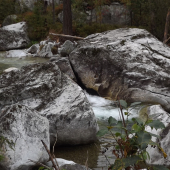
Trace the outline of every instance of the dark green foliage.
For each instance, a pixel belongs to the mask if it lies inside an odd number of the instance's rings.
[[[49,30],[47,24],[47,20],[45,16],[43,14],[43,4],[40,2],[36,2],[34,8],[33,13],[29,12],[27,14],[25,17],[26,22],[27,20],[28,28],[28,35],[30,39],[35,41],[40,40],[46,37],[48,33]]]
[[[131,124],[133,121],[133,125],[130,125],[130,120],[129,122],[128,117],[130,114],[130,109],[137,106],[142,103],[139,102],[131,103],[129,107],[125,100],[121,100],[117,102],[120,109],[121,121],[118,121],[112,117],[109,117],[108,122],[107,128],[105,128],[101,130],[97,133],[98,136],[102,136],[110,132],[111,136],[114,138],[115,142],[113,142],[113,148],[112,152],[116,157],[115,163],[109,167],[109,170],[121,170],[124,168],[128,168],[133,167],[133,169],[139,169],[141,162],[142,164],[144,163],[146,168],[148,169],[152,169],[157,170],[158,168],[162,169],[167,170],[167,168],[163,166],[154,166],[154,167],[146,164],[146,159],[150,159],[149,153],[146,150],[149,144],[153,147],[157,147],[161,152],[166,159],[167,155],[164,151],[159,145],[159,144],[152,141],[152,136],[157,137],[157,136],[153,134],[146,131],[145,130],[146,126],[148,126],[152,128],[159,129],[165,128],[164,124],[158,120],[149,120],[149,119],[145,122],[142,121],[138,118],[133,118]],[[125,111],[125,113],[123,109],[127,110]]]
[[[131,25],[134,26],[141,28],[145,28],[146,29],[158,38],[158,39],[163,40],[164,31],[166,18],[167,13],[170,6],[170,1],[168,0],[146,0],[131,0],[131,4],[130,2],[128,5],[131,11]]]
[[[15,13],[15,9],[14,5],[15,1],[13,0],[0,0],[0,23],[1,25],[6,16],[10,15]]]
[[[85,24],[80,24],[80,25],[76,23],[77,24],[73,24],[73,33],[76,35],[78,35],[82,37],[85,37],[91,34],[102,32],[109,30],[113,30],[121,27],[118,27],[120,26],[106,24],[92,23],[91,25],[87,24],[83,23]]]

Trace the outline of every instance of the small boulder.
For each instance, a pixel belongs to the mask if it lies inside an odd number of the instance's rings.
[[[60,46],[62,47],[58,49],[59,55],[60,53],[62,57],[66,57],[67,56],[73,51],[75,47],[73,43],[71,41],[67,40],[66,40],[62,46]]]
[[[36,54],[39,48],[40,48],[39,44],[36,44],[32,45],[28,50],[27,48],[27,52],[32,54]]]
[[[48,160],[49,158],[47,153],[41,141],[42,139],[46,144],[48,148],[50,148],[49,133],[49,122],[46,118],[41,116],[34,110],[22,105],[16,104],[15,105],[7,106],[0,110],[0,136],[6,137],[7,139],[11,141],[11,140],[16,144],[14,145],[12,150],[8,144],[4,148],[3,152],[4,158],[0,163],[0,169],[7,170],[30,170],[30,168],[36,165],[28,160],[30,159],[36,161],[43,162]]]
[[[15,57],[18,58],[30,57],[33,55],[29,53],[28,54],[26,50],[8,50],[10,51],[6,51],[6,57],[13,58]]]
[[[6,73],[13,71],[18,71],[19,69],[14,67],[10,67],[10,68],[4,70],[3,72]]]

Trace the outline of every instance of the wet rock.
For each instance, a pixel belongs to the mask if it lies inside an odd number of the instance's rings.
[[[6,73],[13,71],[18,71],[19,69],[14,67],[10,67],[10,68],[4,70],[3,72]]]
[[[130,102],[140,101],[150,103],[158,103],[162,105],[167,111],[170,111],[170,48],[159,41],[155,37],[145,30],[141,29],[133,28],[124,28],[98,34],[94,34],[89,36],[84,40],[78,42],[76,49],[69,55],[69,59],[74,70],[84,85],[88,88],[93,89],[98,92],[99,95],[103,97],[112,99],[113,100],[124,99]]]
[[[168,113],[165,111],[163,109],[160,105],[155,105],[148,107],[147,112],[148,117],[154,120],[159,120],[164,123],[165,127],[166,128],[162,130],[160,129],[156,130],[149,127],[146,128],[146,131],[150,132],[159,136],[161,138],[159,139],[155,137],[152,137],[152,140],[160,145],[160,147],[164,150],[167,155],[167,157],[168,159],[170,156],[170,147],[169,149],[170,141],[170,118],[169,113]],[[162,152],[156,147],[154,148],[149,145],[148,149],[147,147],[147,152],[148,152],[150,156],[150,160],[148,160],[146,161],[150,164],[157,164],[170,166],[170,162],[166,159],[164,157]]]
[[[42,162],[46,161],[50,158],[49,157],[44,147],[41,142],[42,139],[46,144],[48,148],[50,148],[49,133],[49,122],[46,118],[39,115],[36,111],[25,106],[18,104],[14,104],[16,105],[7,106],[0,110],[0,135],[7,138],[10,142],[12,140],[15,145],[16,146],[12,145],[13,150],[12,148],[11,150],[10,145],[6,144],[6,145],[7,146],[3,147],[3,151],[2,154],[4,155],[4,159],[0,162],[0,169],[7,170],[31,170],[31,168],[36,165],[28,160],[30,159],[36,161]]]
[[[26,22],[21,22],[19,23],[10,25],[2,27],[1,29],[0,27],[0,51],[4,51],[12,49],[25,48],[29,43],[30,42],[28,37],[27,35],[27,31],[26,31],[27,29]]]
[[[84,144],[92,142],[96,139],[96,134],[98,127],[95,116],[85,95],[83,91],[76,83],[63,73],[62,73],[58,67],[56,63],[48,63],[46,64],[35,64],[27,66],[22,67],[19,71],[15,72],[11,72],[0,75],[0,93],[0,109],[5,106],[17,103],[28,106],[30,108],[37,110],[40,115],[47,117],[50,123],[50,129],[51,143],[53,144],[57,139],[57,143],[62,145],[67,144],[71,145]]]
[[[6,57],[7,57],[11,58],[9,57],[14,58],[12,57],[17,58],[21,58],[30,57],[34,56],[26,51],[28,50],[8,50],[10,51],[6,51]]]

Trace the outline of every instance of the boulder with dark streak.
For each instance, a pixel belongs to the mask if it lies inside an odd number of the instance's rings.
[[[88,88],[96,90],[100,96],[114,100],[124,99],[130,102],[138,101],[152,103],[158,103],[162,105],[167,111],[170,111],[170,48],[159,41],[155,37],[145,30],[141,29],[133,28],[124,28],[111,31],[104,32],[99,34],[94,34],[89,36],[84,40],[79,41],[77,46],[75,50],[70,54],[69,59],[71,63],[74,70],[84,85]]]
[[[59,67],[54,63],[49,63],[45,64],[35,64],[22,67],[20,70],[14,71],[0,75],[0,112],[3,107],[7,105],[15,104],[16,103],[21,104],[33,109],[37,110],[39,114],[45,117],[49,120],[50,124],[50,134],[51,144],[55,143],[57,137],[57,143],[62,145],[67,144],[71,145],[84,144],[92,142],[96,140],[96,134],[98,127],[95,116],[85,95],[82,89],[70,78],[60,71]]]

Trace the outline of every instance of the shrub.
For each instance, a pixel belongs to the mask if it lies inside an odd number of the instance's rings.
[[[120,113],[121,121],[117,121],[114,117],[109,117],[108,121],[108,125],[107,128],[100,130],[97,135],[102,136],[109,132],[114,139],[115,141],[113,144],[113,148],[112,153],[115,155],[116,159],[113,165],[110,165],[109,169],[114,170],[122,169],[125,168],[125,170],[131,168],[136,170],[140,168],[139,165],[140,164],[144,163],[145,166],[148,170],[151,169],[155,170],[160,169],[169,170],[165,167],[160,165],[159,166],[153,165],[155,166],[147,165],[146,163],[146,159],[150,159],[149,154],[146,150],[149,144],[153,147],[158,147],[160,151],[163,155],[165,159],[167,156],[163,149],[159,146],[159,144],[153,141],[152,140],[152,136],[160,138],[156,135],[145,131],[145,126],[149,126],[153,129],[154,127],[157,131],[157,129],[161,129],[165,127],[163,123],[157,120],[153,120],[147,119],[146,121],[142,121],[138,118],[134,118],[132,119],[133,123],[134,124],[130,126],[132,128],[127,128],[129,127],[129,122],[128,118],[130,114],[129,109],[129,107],[136,107],[141,102],[137,102],[133,103],[129,106],[127,104],[124,100],[119,100],[118,103],[120,109]],[[124,113],[123,109],[127,109]],[[126,115],[127,119],[124,119]],[[113,129],[117,129],[116,131]]]
[[[81,24],[79,25],[74,23],[73,26],[73,33],[76,35],[78,35],[82,37],[85,37],[91,34],[103,32],[109,30],[113,30],[119,28],[119,26],[115,25],[104,24],[94,23],[90,24],[92,25],[86,24]]]
[[[15,13],[14,2],[14,0],[0,0],[0,23],[1,25],[6,16],[10,15]]]

